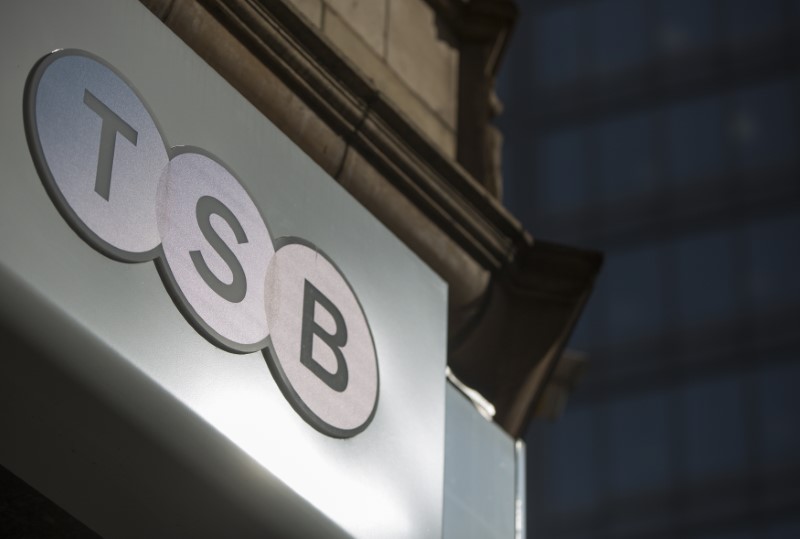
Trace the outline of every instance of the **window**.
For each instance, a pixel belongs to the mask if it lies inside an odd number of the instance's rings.
[[[766,314],[790,306],[797,306],[800,301],[800,221],[800,213],[765,220],[754,223],[746,230],[752,267],[751,281],[752,293],[757,311]]]
[[[603,289],[602,294],[606,301],[606,321],[609,341],[613,343],[621,343],[654,336],[663,330],[664,320],[663,283],[661,257],[662,253],[660,248],[647,247],[639,250],[617,253],[608,253],[606,264],[597,286]]]
[[[604,202],[611,203],[652,192],[657,186],[658,172],[652,151],[651,137],[652,113],[644,113],[607,122],[598,126],[595,133],[597,139],[595,143],[599,148],[599,176],[598,181],[602,190],[602,198]]]
[[[710,47],[714,38],[712,31],[714,24],[714,13],[712,0],[661,0],[659,4],[660,17],[657,34],[659,52],[666,55],[673,55]]]
[[[782,19],[782,6],[783,0],[726,0],[724,4],[728,8],[727,21],[727,32],[729,41],[736,45],[745,45],[748,41],[761,39],[781,29]]]
[[[571,409],[552,426],[550,452],[550,463],[548,467],[548,489],[551,497],[552,509],[560,513],[569,513],[577,510],[588,509],[595,503],[594,477],[596,444],[593,439],[593,425],[595,418],[594,410],[586,408]]]
[[[533,47],[534,55],[534,69],[537,82],[547,86],[557,85],[572,81],[578,77],[580,70],[580,6],[569,6],[541,14],[535,23],[534,30],[536,41]],[[524,34],[516,39],[525,39]]]
[[[580,208],[586,198],[586,186],[583,135],[580,129],[572,129],[559,131],[545,137],[538,149],[538,167],[535,208],[544,215],[549,215],[573,211]]]
[[[645,60],[648,49],[644,11],[646,3],[639,0],[601,0],[588,5],[587,14],[589,18],[591,70],[596,75],[606,75],[639,65]]]
[[[767,535],[767,539],[795,539],[800,537],[800,520],[793,520],[795,521],[790,521],[778,523],[774,523],[769,529],[769,535]]]
[[[800,425],[797,418],[797,412],[800,408],[800,361],[786,361],[763,369],[758,375],[761,417],[760,422],[762,446],[761,460],[766,469],[781,469],[788,465],[797,465],[797,456],[800,452]]]
[[[685,429],[684,438],[686,446],[685,459],[689,480],[695,482],[722,476],[735,476],[743,472],[747,459],[745,426],[746,422],[742,383],[739,375],[731,375],[717,379],[696,381],[682,391],[682,400],[683,424]]]
[[[661,490],[668,487],[671,475],[669,467],[671,442],[673,438],[668,431],[668,416],[669,404],[666,391],[661,390],[634,397],[617,400],[608,404],[609,422],[608,475],[610,490],[615,496],[624,497],[632,496],[645,491]]]
[[[740,90],[735,97],[735,106],[729,132],[733,140],[741,165],[750,169],[768,166],[787,165],[796,159],[798,141],[795,97],[791,83],[786,80]]]
[[[726,320],[737,315],[740,306],[736,286],[736,273],[741,270],[734,253],[734,231],[724,231],[690,237],[677,243],[676,248],[677,266],[678,308],[682,327],[691,328]]]
[[[699,536],[698,539],[760,539],[760,535],[758,535],[750,531],[727,531],[729,532],[714,533],[712,534]]]
[[[708,178],[721,175],[724,170],[723,106],[720,97],[716,97],[676,104],[667,111],[667,118],[671,173],[672,177],[678,182]]]

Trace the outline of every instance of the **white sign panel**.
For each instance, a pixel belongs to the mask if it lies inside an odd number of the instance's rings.
[[[167,520],[177,530],[211,531],[232,515],[243,515],[242,531],[322,530],[329,518],[329,537],[342,532],[357,537],[437,537],[441,535],[444,458],[444,368],[446,357],[446,287],[438,277],[138,2],[121,0],[42,1],[10,3],[0,21],[0,118],[0,295],[0,330],[42,347],[36,356],[0,359],[0,394],[10,401],[0,407],[0,426],[16,443],[0,445],[0,462],[105,536],[146,536],[159,533]],[[45,394],[25,379],[40,372]],[[156,460],[153,447],[181,466]],[[114,436],[104,415],[119,416]],[[102,404],[80,408],[81,394]],[[172,481],[165,486],[157,470],[170,470]],[[37,422],[27,420],[20,410],[36,410]],[[304,513],[304,502],[321,518]]]

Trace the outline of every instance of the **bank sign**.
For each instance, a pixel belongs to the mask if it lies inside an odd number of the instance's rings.
[[[25,93],[25,128],[31,152],[45,188],[64,219],[91,246],[112,259],[128,263],[154,262],[166,289],[188,322],[204,337],[220,348],[237,353],[260,352],[289,404],[312,426],[330,437],[347,438],[365,430],[376,412],[379,390],[378,361],[367,316],[347,278],[320,248],[300,237],[272,237],[267,220],[233,171],[213,155],[213,148],[167,145],[155,117],[131,83],[101,58],[82,50],[61,50],[45,56],[31,71]]]
[[[353,177],[356,159],[382,163],[380,154],[363,155],[329,130],[347,127],[319,115],[248,50],[225,41],[208,43],[219,69],[232,69],[230,81],[245,73],[253,85],[244,96],[140,2],[129,0],[11,0],[0,18],[0,327],[0,464],[104,537],[441,537],[444,505],[445,381],[447,350],[447,284],[358,201],[382,194],[383,178]],[[170,17],[202,25],[219,23],[200,4],[176,3]],[[304,148],[324,150],[317,163]]]

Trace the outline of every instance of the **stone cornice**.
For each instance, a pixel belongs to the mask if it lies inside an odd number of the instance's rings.
[[[463,249],[488,270],[497,270],[512,260],[517,247],[531,242],[520,224],[457,163],[440,153],[367,78],[281,0],[201,0],[201,4],[275,72],[318,114],[357,151],[363,154],[368,161]]]

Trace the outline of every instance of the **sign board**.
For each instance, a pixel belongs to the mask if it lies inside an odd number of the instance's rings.
[[[137,1],[14,2],[14,16],[2,19],[0,171],[0,322],[5,338],[33,343],[0,362],[0,392],[4,392],[0,423],[15,441],[0,448],[0,462],[102,534],[122,536],[162,530],[166,512],[178,530],[208,530],[222,522],[213,492],[247,490],[240,478],[219,473],[246,460],[253,494],[241,503],[226,501],[243,516],[241,531],[291,529],[366,537],[441,536],[444,447],[444,368],[446,356],[446,287],[442,281]],[[174,473],[172,490],[159,488],[161,479],[140,456],[162,452],[192,470]],[[114,453],[108,440],[128,432],[123,429],[104,440],[101,415],[112,410],[121,423],[136,425],[132,443]],[[42,436],[86,395],[100,405],[67,421],[68,436],[45,441],[51,449],[41,450]],[[125,465],[127,481],[115,480],[68,456],[76,448],[111,469]],[[192,512],[181,504],[181,484],[208,483],[207,496],[191,488]],[[109,508],[124,499],[127,504],[156,504],[128,518]],[[19,416],[19,406],[37,411],[38,423]],[[57,387],[49,404],[36,384]],[[132,481],[150,492],[132,494]],[[85,475],[82,484],[71,480],[77,470]],[[57,404],[59,391],[72,391]],[[290,499],[293,511],[279,510]]]

